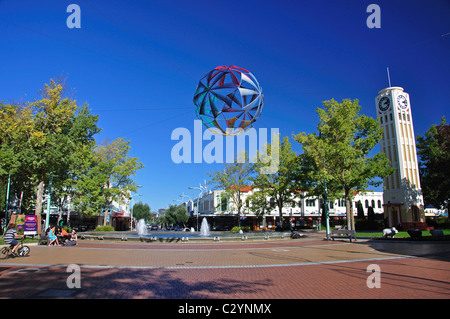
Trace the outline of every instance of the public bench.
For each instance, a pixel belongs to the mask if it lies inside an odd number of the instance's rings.
[[[333,241],[335,238],[348,239],[349,239],[351,243],[352,239],[353,238],[356,242],[357,240],[357,239],[355,235],[355,231],[354,230],[338,229],[333,229],[335,230],[331,230],[331,234],[330,237],[331,237]]]

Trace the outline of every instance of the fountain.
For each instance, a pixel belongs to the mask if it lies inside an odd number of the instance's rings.
[[[200,230],[200,236],[210,236],[210,228],[206,218],[203,218]]]
[[[144,236],[148,234],[147,231],[147,227],[144,219],[140,219],[137,224],[136,227],[137,232],[139,236]]]

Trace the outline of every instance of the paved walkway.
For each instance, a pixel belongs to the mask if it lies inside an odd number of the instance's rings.
[[[162,298],[191,299],[204,298],[261,299],[382,298],[386,299],[429,298],[450,299],[450,242],[427,242],[359,241],[355,244],[344,241],[328,242],[311,236],[304,239],[234,243],[151,243],[81,241],[77,247],[56,247],[32,246],[30,256],[23,258],[12,258],[0,261],[0,298]],[[71,263],[80,266],[80,288],[68,289],[67,280],[74,273],[66,271]],[[367,281],[372,272],[367,271],[368,266],[373,264],[380,266],[380,288],[368,288]]]

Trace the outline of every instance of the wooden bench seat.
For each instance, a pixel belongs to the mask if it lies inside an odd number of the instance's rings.
[[[357,240],[357,239],[355,235],[355,231],[354,230],[338,229],[333,229],[335,230],[331,230],[331,234],[330,237],[331,237],[333,241],[336,238],[347,239],[351,240],[349,241],[351,242],[353,238],[356,242]]]

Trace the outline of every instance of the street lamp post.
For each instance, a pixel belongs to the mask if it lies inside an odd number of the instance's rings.
[[[133,197],[136,196],[144,196],[141,194],[136,194],[132,196],[131,195],[130,202],[130,208],[129,206],[130,212],[130,231],[134,230],[132,228],[133,213],[133,209],[132,205]]]
[[[199,197],[198,195],[197,202],[197,211],[196,215],[197,221],[197,231],[199,231],[199,223],[198,219],[199,211],[199,201],[200,197],[202,197],[203,192],[203,188],[199,187],[189,187],[189,189],[195,189],[200,190]]]
[[[9,195],[10,191],[11,175],[10,177],[11,173],[10,175],[9,173],[8,178],[7,192],[6,199],[6,205],[5,210],[6,216],[5,214],[6,220],[5,227],[4,231],[6,232],[9,222],[9,218],[8,220],[9,214],[8,215],[9,209]]]
[[[51,200],[52,184],[53,178],[53,174],[54,173],[50,172],[49,186],[48,191],[47,205],[47,209],[45,225],[45,230],[48,229],[50,220],[50,214]]]
[[[329,219],[328,200],[328,195],[327,190],[326,179],[324,178],[324,200],[324,204],[326,223],[326,236],[327,240],[330,240],[330,228]]]
[[[192,198],[190,196],[183,194],[179,195],[181,197],[186,197],[190,200],[188,201],[192,201]],[[188,203],[186,203],[186,210],[189,216],[189,214]]]
[[[329,240],[330,240],[330,228],[329,219],[328,200],[328,194],[326,181],[326,177],[324,175],[324,204],[326,223],[326,239]],[[320,131],[319,136],[319,138],[322,138],[322,134]],[[325,160],[323,157],[322,160],[323,164],[325,164]]]

